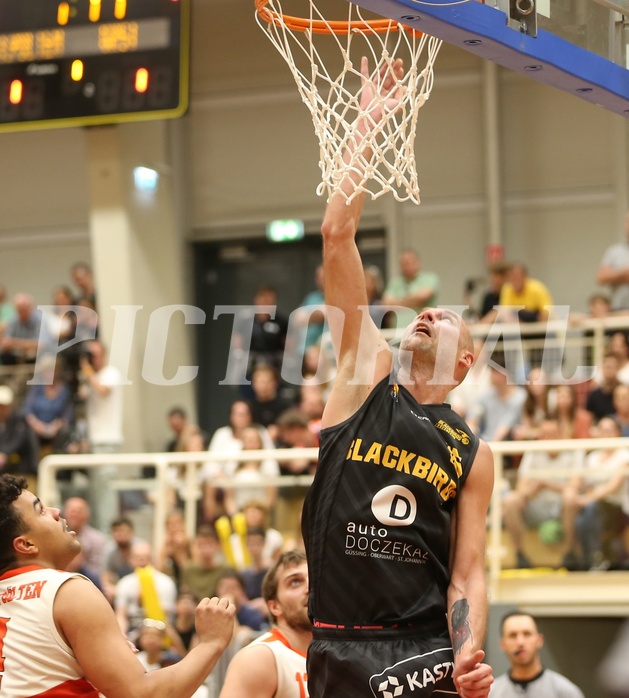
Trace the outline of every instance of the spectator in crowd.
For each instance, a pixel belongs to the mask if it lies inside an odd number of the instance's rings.
[[[194,539],[192,550],[192,559],[183,565],[180,580],[180,590],[190,591],[200,598],[207,596],[215,596],[217,583],[222,574],[231,569],[220,562],[220,545],[216,532],[212,527],[203,525],[199,527]]]
[[[208,449],[211,452],[225,453],[226,452],[236,452],[242,448],[242,431],[254,423],[250,404],[244,400],[236,400],[231,404],[228,424],[217,429],[212,435]],[[265,448],[273,448],[273,441],[268,433],[266,429],[260,428],[260,432]]]
[[[83,497],[73,496],[65,501],[63,507],[63,515],[70,529],[74,531],[78,539],[81,543],[82,553],[86,564],[100,576],[104,571],[107,542],[106,535],[91,525],[91,509],[89,504]]]
[[[131,639],[135,639],[142,625],[142,621],[146,618],[172,623],[174,617],[177,589],[172,579],[155,568],[151,544],[145,541],[139,541],[132,545],[130,561],[134,571],[130,574],[124,576],[116,583],[114,608],[119,625],[123,633],[128,635]]]
[[[629,309],[629,211],[625,219],[625,239],[609,247],[604,254],[597,272],[596,282],[600,285],[609,287],[612,295],[611,302],[612,312],[620,311]]]
[[[602,418],[614,412],[613,395],[613,390],[621,383],[618,379],[619,360],[615,353],[608,351],[603,358],[600,378],[595,386],[589,393],[586,399],[586,409],[591,414],[594,425],[598,423]]]
[[[480,438],[486,441],[501,441],[509,439],[514,428],[521,420],[523,406],[526,399],[526,392],[521,386],[513,384],[509,381],[505,367],[504,357],[495,354],[489,367],[490,375],[490,386],[487,390],[480,392],[469,410],[467,417],[468,425]]]
[[[178,452],[191,452],[204,450],[207,446],[207,435],[195,424],[190,421],[186,410],[180,406],[174,406],[167,412],[167,420],[171,433],[171,437],[165,445],[164,450],[169,453]],[[181,504],[178,498],[179,485],[185,481],[184,464],[176,463],[171,463],[168,470],[168,476],[171,487],[169,494],[171,498],[169,504],[171,508],[175,508]],[[154,478],[156,473],[155,466],[143,466],[142,471],[142,478]]]
[[[326,329],[322,335],[319,342],[305,348],[301,362],[300,373],[296,370],[294,374],[286,371],[286,364],[282,369],[287,381],[293,384],[292,390],[288,391],[281,389],[281,395],[295,405],[299,402],[299,389],[303,384],[314,380],[322,385],[323,390],[327,393],[331,388],[330,382],[336,373],[337,368],[329,328],[326,322]],[[380,322],[387,311],[383,311],[379,313]],[[377,307],[370,305],[370,312]]]
[[[510,320],[518,320],[523,323],[532,322],[543,322],[548,320],[551,307],[553,303],[551,294],[545,284],[539,280],[530,277],[526,265],[520,262],[509,265],[507,279],[500,290],[499,303],[502,321]],[[498,309],[492,312],[489,318],[492,322],[498,313]]]
[[[222,573],[216,585],[216,594],[221,597],[229,598],[236,607],[236,617],[239,624],[249,628],[254,631],[259,632],[268,628],[268,621],[265,615],[258,610],[251,602],[246,593],[243,580],[239,573],[233,569]]]
[[[123,442],[123,424],[124,420],[122,388],[122,378],[117,368],[108,363],[107,350],[101,341],[93,340],[88,343],[86,355],[81,360],[79,397],[84,400],[90,449],[92,453],[103,454],[118,453]],[[110,479],[116,475],[117,467],[104,465],[90,471],[90,497],[97,526],[103,530],[108,530],[111,521],[120,515],[119,494],[110,487]]]
[[[167,420],[172,435],[165,447],[166,452],[177,452],[187,450],[187,441],[191,433],[198,431],[198,427],[190,422],[187,412],[183,407],[175,406],[168,411]]]
[[[231,405],[228,425],[217,428],[212,436],[209,446],[208,451],[212,453],[225,454],[232,453],[237,454],[242,450],[243,446],[242,436],[245,430],[254,425],[250,404],[243,400],[236,400]],[[235,462],[221,461],[209,461],[202,466],[201,477],[203,481],[203,507],[202,520],[209,524],[225,513],[224,506],[224,491],[216,482],[226,478],[229,471],[232,475],[236,467]],[[260,424],[256,425],[264,449],[272,449],[276,446],[267,428]]]
[[[237,314],[235,319],[231,350],[241,354],[246,361],[246,373],[248,377],[252,375],[256,366],[264,364],[269,365],[279,371],[281,366],[287,337],[288,321],[282,314],[277,312],[277,293],[274,287],[265,284],[258,287],[253,300],[255,306],[264,306],[268,310],[262,311],[255,308],[248,307]],[[246,391],[242,397],[250,397],[250,392]]]
[[[621,428],[623,437],[629,436],[629,386],[621,383],[614,388],[612,395],[614,410],[613,414]]]
[[[147,618],[142,621],[141,626],[138,631],[137,644],[139,650],[137,658],[147,671],[153,671],[176,663],[181,660],[183,653],[175,649],[181,645],[181,641],[174,640],[172,631],[164,621]]]
[[[268,306],[276,309],[274,313],[265,312],[255,313],[251,341],[251,352],[254,366],[260,363],[267,363],[273,365],[279,370],[282,362],[288,326],[288,321],[282,314],[277,311],[277,291],[273,286],[263,285],[258,288],[254,298],[254,305],[259,306]]]
[[[551,387],[545,374],[540,367],[533,367],[530,372],[524,388],[526,392],[526,398],[522,408],[521,421],[512,431],[512,435],[515,440],[533,440],[538,439],[540,423],[548,417],[555,406],[556,394],[555,388]]]
[[[590,437],[590,431],[592,420],[590,413],[586,410],[578,406],[575,386],[571,384],[564,384],[556,387],[555,406],[551,413],[553,417],[557,420],[560,430],[561,438],[567,439],[586,438]]]
[[[437,297],[440,287],[440,280],[435,272],[422,271],[422,262],[419,254],[414,249],[407,249],[402,251],[399,257],[399,275],[392,277],[387,284],[383,294],[382,303],[387,306],[396,306],[407,308],[407,311],[397,311],[396,316],[395,326],[399,328],[406,327],[416,314],[424,307],[437,305]]]
[[[260,610],[264,611],[262,599],[262,584],[264,577],[270,566],[270,560],[264,556],[266,537],[266,531],[262,528],[248,528],[245,543],[250,562],[242,571],[241,575],[243,582],[246,595],[254,606]]]
[[[478,314],[478,321],[482,323],[487,323],[492,322],[495,318],[495,309],[500,303],[500,295],[509,275],[510,265],[505,260],[500,260],[490,264],[488,268],[488,287],[482,298]]]
[[[318,436],[310,429],[310,421],[307,415],[297,408],[291,408],[283,413],[278,420],[279,444],[280,448],[318,448]],[[307,487],[303,485],[292,485],[280,487],[276,511],[276,524],[281,531],[297,540],[300,534],[300,528],[301,514]],[[300,457],[289,460],[279,460],[281,474],[294,476],[314,474],[317,464],[317,459],[305,458]]]
[[[321,427],[321,421],[325,404],[325,397],[322,385],[316,383],[311,381],[305,381],[300,387],[298,408],[308,419],[309,430],[318,438]]]
[[[98,321],[95,304],[87,298],[81,298],[76,301],[76,319],[75,338],[78,342],[77,347],[82,348],[83,344],[94,339],[98,339],[99,334]]]
[[[181,640],[184,655],[198,643],[198,637],[196,633],[195,622],[195,610],[198,604],[198,598],[192,592],[186,591],[178,591],[175,607],[175,614],[173,626]]]
[[[98,317],[94,308],[90,301],[84,298],[74,301],[70,291],[67,287],[61,286],[56,288],[54,297],[55,311],[51,320],[53,337],[56,330],[60,332],[60,342],[73,340],[72,345],[63,349],[60,353],[65,368],[69,374],[68,379],[74,396],[78,391],[82,356],[86,356],[89,352],[88,348],[89,342],[98,338]],[[68,305],[73,306],[73,311],[67,312]]]
[[[565,513],[563,508],[564,494],[568,487],[577,487],[583,470],[584,453],[580,450],[552,452],[542,451],[525,453],[518,468],[515,488],[503,497],[503,513],[505,525],[515,549],[517,568],[528,568],[532,566],[530,560],[523,550],[523,535],[524,527],[540,529],[543,525],[559,530],[557,523],[561,521]],[[556,419],[546,419],[540,424],[539,440],[555,440],[561,438],[559,425]],[[565,567],[573,567],[576,563],[571,550],[567,549],[563,562]],[[552,473],[553,468],[567,473]]]
[[[252,374],[252,387],[254,395],[250,402],[253,422],[268,428],[272,439],[277,441],[277,421],[280,415],[293,404],[279,393],[279,380],[277,370],[268,364],[257,365]]]
[[[135,534],[134,525],[131,519],[122,516],[111,523],[110,538],[105,549],[105,562],[101,580],[103,591],[112,604],[115,597],[115,584],[123,577],[133,572],[132,557],[132,546],[141,541]]]
[[[322,350],[322,344],[316,344],[305,348],[302,363],[300,380],[297,383],[307,380],[314,376],[318,375],[325,379],[327,372],[327,365],[326,354]]]
[[[509,672],[497,677],[490,690],[490,698],[517,698],[528,695],[532,698],[585,698],[579,688],[562,675],[543,666],[540,656],[540,652],[544,644],[544,637],[539,631],[535,619],[530,614],[518,611],[508,613],[503,617],[501,625],[501,647],[508,659],[510,666]]]
[[[226,480],[225,491],[225,512],[230,517],[241,511],[245,504],[252,499],[260,499],[268,509],[272,509],[277,499],[278,490],[277,485],[269,485],[264,482],[265,478],[280,476],[280,468],[276,460],[268,459],[245,459],[245,451],[264,449],[264,445],[258,428],[253,425],[242,430],[242,447],[238,454],[242,460],[225,463],[224,475]],[[238,487],[233,487],[234,484],[243,485]]]
[[[188,486],[188,467],[191,466],[195,479],[200,477],[197,472],[198,460],[188,460],[182,455],[181,461],[175,462],[171,462],[168,466],[166,472],[166,481],[168,488],[166,493],[167,497],[166,505],[169,510],[174,509],[183,508],[185,499],[185,491]],[[207,447],[207,442],[204,434],[199,428],[195,427],[189,431],[181,443],[183,449],[183,453],[202,453],[206,451]],[[202,507],[199,504],[197,514],[198,516]]]
[[[52,311],[46,314],[46,320],[51,334],[56,340],[59,345],[71,340],[75,337],[76,325],[76,316],[74,312],[68,311],[68,308],[75,306],[74,299],[71,291],[67,286],[61,285],[54,288],[52,294]]]
[[[588,299],[588,317],[592,319],[603,319],[610,316],[611,311],[611,300],[606,294],[600,293],[592,293]]]
[[[123,421],[121,388],[122,378],[117,368],[108,363],[107,349],[99,340],[92,340],[87,347],[87,352],[81,361],[82,388],[80,398],[85,399],[91,452],[97,453],[118,453],[123,440],[122,427]]]
[[[181,586],[183,568],[192,558],[192,542],[188,536],[186,529],[184,513],[181,509],[174,509],[166,516],[164,541],[158,556],[157,566],[159,570],[169,575],[176,583],[177,587]]]
[[[629,384],[629,337],[626,331],[614,331],[609,339],[608,346],[608,352],[615,354],[618,359],[617,379],[622,383]]]
[[[78,262],[73,264],[70,271],[72,280],[78,291],[74,301],[77,303],[82,300],[87,300],[93,308],[96,308],[96,297],[95,286],[92,269],[90,265],[84,262]]]
[[[270,515],[269,511],[261,501],[257,500],[251,500],[244,505],[243,510],[247,530],[253,530],[260,529],[264,531],[265,535],[265,541],[262,556],[265,564],[269,565],[276,560],[284,544],[284,537],[280,531],[270,526],[269,519]]]
[[[15,316],[15,309],[13,303],[7,300],[7,295],[5,286],[0,284],[0,337],[1,337],[7,325]]]
[[[311,426],[310,415],[297,407],[293,407],[281,414],[278,420],[279,438],[279,445],[283,448],[318,448],[317,430],[316,426]],[[283,460],[280,465],[281,473],[289,475],[313,474],[317,464],[317,459],[300,458],[292,460]]]
[[[588,297],[587,304],[588,308],[586,313],[581,313],[577,311],[571,310],[569,321],[573,324],[578,325],[587,320],[592,319],[603,319],[610,316],[611,310],[611,300],[607,294],[599,292],[594,292]],[[594,336],[590,333],[584,336],[591,337]],[[612,329],[607,331],[613,332]]]
[[[622,538],[625,522],[623,507],[627,508],[627,485],[629,473],[629,448],[599,448],[587,454],[585,461],[586,470],[581,479],[573,484],[564,495],[564,524],[567,547],[573,558],[577,559],[576,544],[578,538],[583,554],[583,560],[579,560],[579,567],[586,569],[607,569],[620,566],[626,559],[626,551]],[[621,436],[620,424],[611,415],[600,419],[597,430],[597,437],[613,439]]]
[[[37,437],[40,457],[49,453],[61,453],[65,451],[69,441],[74,422],[74,405],[72,395],[60,364],[53,356],[45,356],[38,363],[35,377],[36,383],[28,387],[22,413]]]
[[[487,315],[487,320],[491,322],[497,318],[502,322],[539,323],[545,322],[549,319],[550,311],[553,301],[549,290],[544,283],[537,279],[530,277],[526,266],[522,263],[517,262],[510,265],[507,278],[501,289],[499,307]],[[546,339],[546,333],[535,333],[527,332],[523,334],[523,341],[537,345],[528,350],[527,365],[521,368],[526,375],[532,366],[541,364],[544,349],[538,344]]]
[[[303,698],[307,697],[306,655],[312,636],[312,626],[307,609],[308,585],[308,573],[305,555],[296,551],[284,552],[267,574],[264,581],[264,597],[272,623],[271,629],[239,652],[231,662],[219,698],[241,698],[245,696],[255,696],[259,698]]]
[[[38,449],[37,438],[25,418],[14,409],[15,396],[13,390],[5,385],[0,385],[0,473],[20,474],[26,477],[32,485],[36,479],[38,460]]]
[[[7,324],[0,340],[0,363],[11,365],[35,362],[38,350],[45,351],[50,345],[50,336],[42,312],[35,308],[33,299],[29,294],[19,293],[14,298],[13,302],[15,310],[15,316]]]
[[[82,551],[66,566],[65,571],[80,574],[88,578],[100,591],[104,593],[104,589],[102,583],[100,575],[86,563]]]
[[[601,320],[609,316],[611,312],[611,302],[609,297],[603,293],[596,292],[590,295],[588,299],[588,313],[571,312],[569,318],[570,324],[577,327],[589,320]],[[593,341],[596,332],[593,329],[588,328],[583,330],[585,366],[592,368],[595,364],[595,349]],[[615,330],[610,328],[604,330],[605,337],[610,337],[614,334]]]
[[[305,328],[304,349],[319,344],[322,335],[324,331],[325,321],[325,315],[323,307],[325,305],[324,290],[324,284],[323,265],[318,265],[316,269],[314,278],[315,288],[306,295],[302,301],[300,306],[291,316],[291,322],[296,322],[299,327]]]

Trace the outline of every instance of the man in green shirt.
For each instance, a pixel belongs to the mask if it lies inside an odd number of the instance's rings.
[[[220,543],[213,528],[203,524],[197,531],[193,545],[193,559],[184,565],[181,575],[180,589],[194,593],[197,597],[214,596],[219,579],[225,573],[233,570],[219,561]]]
[[[421,259],[417,252],[410,248],[401,252],[399,260],[400,275],[392,278],[387,285],[382,300],[382,305],[400,306],[409,310],[397,310],[395,326],[399,328],[407,326],[421,309],[427,306],[436,306],[440,282],[439,277],[434,272],[422,271],[421,266]]]

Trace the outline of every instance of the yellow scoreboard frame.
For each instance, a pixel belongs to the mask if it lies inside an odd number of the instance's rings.
[[[3,0],[0,4],[0,132],[74,126],[94,125],[153,119],[178,118],[187,111],[189,88],[190,0]]]

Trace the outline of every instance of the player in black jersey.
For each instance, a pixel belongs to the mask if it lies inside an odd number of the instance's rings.
[[[337,376],[323,416],[319,465],[305,504],[302,525],[310,575],[309,612],[313,621],[313,637],[308,656],[309,693],[312,698],[420,698],[436,695],[458,695],[464,698],[487,698],[493,677],[482,650],[486,626],[487,604],[484,565],[486,516],[493,486],[493,460],[490,450],[443,401],[453,386],[463,379],[474,361],[470,334],[459,315],[443,308],[422,310],[405,331],[400,345],[399,366],[396,370],[390,347],[368,316],[363,269],[355,238],[365,195],[359,194],[347,205],[345,197],[337,193],[330,198],[322,226],[326,300],[329,324],[338,360]],[[383,70],[382,96],[386,98],[386,108],[395,109],[399,101],[393,92],[391,74]],[[356,125],[358,136],[366,135],[380,115],[375,111]],[[355,191],[355,173],[343,180],[343,191],[348,195]],[[404,68],[399,60],[390,69],[401,77]],[[367,76],[367,61],[363,58],[362,73]]]

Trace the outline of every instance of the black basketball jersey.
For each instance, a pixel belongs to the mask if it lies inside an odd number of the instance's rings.
[[[309,611],[313,620],[338,625],[389,625],[399,623],[445,622],[449,566],[451,515],[480,443],[466,424],[447,404],[421,406],[404,387],[394,383],[395,376],[382,379],[356,413],[341,424],[322,430],[320,440],[320,456],[314,481],[307,495],[302,520],[302,530],[308,558],[310,591]]]

